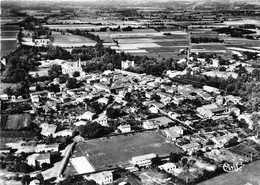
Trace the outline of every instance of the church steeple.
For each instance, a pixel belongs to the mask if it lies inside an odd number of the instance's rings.
[[[78,67],[81,67],[81,58],[79,57],[78,63]]]

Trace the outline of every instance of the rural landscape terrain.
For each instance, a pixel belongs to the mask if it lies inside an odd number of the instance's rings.
[[[3,0],[1,2],[0,103],[0,184],[13,185],[185,185],[260,185],[260,0],[158,0],[57,0]]]

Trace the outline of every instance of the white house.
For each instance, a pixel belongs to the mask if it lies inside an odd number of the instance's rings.
[[[121,69],[124,70],[130,67],[135,67],[135,63],[136,62],[127,60],[125,61],[121,61]]]
[[[42,128],[41,133],[41,135],[47,136],[52,135],[54,134],[57,128],[57,126],[53,124],[50,124],[44,123],[39,126]]]
[[[43,144],[38,144],[35,149],[36,154],[37,153],[44,152],[58,152],[59,150],[59,145],[61,144],[55,143],[53,144],[47,144],[49,145]]]
[[[167,162],[169,163],[166,163],[162,165],[158,166],[159,169],[164,170],[167,172],[174,171],[172,170],[176,169],[176,165],[173,163]]]
[[[97,100],[97,102],[101,104],[106,105],[108,104],[109,100],[110,99],[104,97]]]
[[[219,60],[215,59],[213,59],[212,62],[212,66],[216,68],[219,67]]]
[[[111,184],[113,181],[113,175],[111,171],[105,171],[97,173],[93,174],[89,175],[91,176],[85,177],[88,179],[94,180],[97,184],[102,185]]]
[[[81,120],[79,121],[78,121],[74,123],[73,124],[73,125],[78,126],[84,125],[88,122]]]
[[[158,122],[160,121],[152,120],[148,121],[148,120],[144,122],[143,123],[143,128],[146,129],[152,129],[156,128],[159,129],[159,123]]]
[[[191,143],[181,146],[183,150],[189,152],[187,153],[191,153],[200,149],[200,145],[198,143],[194,142],[192,143]]]
[[[89,111],[86,112],[79,116],[78,117],[79,120],[85,119],[86,120],[92,121],[95,114],[96,113],[93,113]]]
[[[132,157],[132,163],[133,165],[146,166],[151,164],[151,160],[157,156],[153,153],[150,153],[152,154],[148,154],[139,156]]]
[[[183,129],[181,127],[177,126],[173,127],[172,127],[164,130],[165,135],[173,141],[174,141],[183,134]]]
[[[118,128],[122,133],[131,132],[131,126],[127,124],[126,125],[122,125],[118,126]]]
[[[27,161],[28,165],[36,166],[40,166],[44,163],[50,164],[50,153],[44,153],[42,154],[34,154],[30,155],[27,157]]]
[[[94,121],[98,122],[100,125],[104,126],[108,126],[108,119],[106,115],[101,115],[103,116],[100,116],[97,118],[92,121]]]
[[[230,107],[229,110],[229,112],[234,112],[235,115],[238,116],[240,115],[240,109],[236,107]]]
[[[203,90],[207,92],[212,93],[220,94],[220,93],[219,89],[209,86],[205,85],[203,86]]]
[[[36,179],[35,179],[31,181],[29,185],[40,185],[40,181]]]
[[[73,130],[71,129],[67,129],[60,131],[53,134],[53,137],[59,137],[57,136],[65,137],[70,136],[70,138],[73,134]]]
[[[6,94],[1,94],[0,96],[0,100],[8,100],[8,95]]]
[[[41,102],[40,101],[40,99],[39,95],[34,95],[30,97],[32,102],[35,103]]]
[[[149,108],[149,111],[152,113],[158,114],[157,113],[160,111],[155,107],[153,106]]]

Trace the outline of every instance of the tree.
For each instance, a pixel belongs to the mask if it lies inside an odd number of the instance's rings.
[[[109,128],[102,126],[98,123],[96,122],[91,122],[91,123],[84,125],[80,126],[78,130],[79,130],[81,136],[87,138],[96,138],[104,136],[110,133],[112,131]]]
[[[48,72],[48,74],[50,78],[50,79],[54,80],[52,79],[57,78],[62,74],[62,69],[60,65],[54,64],[54,66],[53,64],[51,68]]]
[[[87,180],[83,178],[85,177],[81,176],[69,176],[64,180],[59,182],[58,185],[97,185],[97,183],[93,180]]]
[[[232,147],[237,145],[238,143],[238,137],[234,137],[230,139],[225,145],[225,147]]]
[[[42,162],[41,167],[43,170],[49,167],[50,165],[47,163],[43,163]]]
[[[49,86],[49,91],[52,92],[60,92],[60,85],[58,84],[51,83]]]
[[[248,125],[245,119],[243,118],[239,120],[238,121],[238,127],[243,128],[248,128]]]
[[[113,107],[108,107],[106,110],[106,114],[108,117],[109,118],[114,119],[116,117],[115,114],[115,109],[111,108]]]
[[[226,71],[226,68],[224,66],[220,66],[219,69],[219,71]]]
[[[64,84],[67,80],[67,77],[64,75],[60,75],[59,78],[59,82],[60,84]]]
[[[180,153],[175,153],[171,152],[170,155],[169,161],[175,163],[179,162],[181,158],[183,155]]]
[[[30,169],[29,170],[29,165],[26,163],[21,163],[19,167],[19,171],[23,173],[29,173]]]
[[[21,180],[22,184],[25,185],[29,185],[30,183],[30,175],[24,175]]]
[[[75,78],[80,76],[80,72],[79,71],[75,71],[72,76]]]
[[[93,109],[96,114],[100,114],[101,112],[101,110],[102,106],[96,101],[91,104],[91,108]]]
[[[162,164],[162,162],[160,158],[161,157],[156,156],[156,157],[151,159],[152,165],[154,167],[156,167]]]
[[[15,94],[15,89],[12,87],[11,86],[7,87],[7,88],[3,90],[3,92],[10,96]]]
[[[71,89],[76,88],[77,82],[78,81],[74,78],[68,78],[67,82],[66,86],[67,84],[67,88]]]
[[[42,174],[40,173],[39,172],[36,176],[36,179],[40,181],[40,185],[42,185],[44,182],[44,178]]]
[[[257,134],[260,135],[258,134],[260,130],[260,122],[259,124],[260,118],[260,114],[256,113],[253,113],[251,117],[251,119],[253,122],[253,130],[254,134]]]
[[[113,71],[114,69],[114,65],[112,63],[108,63],[108,65],[106,67],[107,70],[109,70]]]
[[[187,165],[188,159],[185,157],[184,156],[181,160],[181,163],[183,167]]]

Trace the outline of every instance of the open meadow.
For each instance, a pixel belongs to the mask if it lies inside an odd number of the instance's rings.
[[[88,38],[81,36],[71,34],[67,33],[65,34],[67,35],[61,35],[61,33],[59,32],[53,32],[52,34],[53,40],[52,44],[55,46],[68,47],[77,47],[85,45],[86,46],[93,46],[97,43],[96,42]]]

